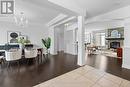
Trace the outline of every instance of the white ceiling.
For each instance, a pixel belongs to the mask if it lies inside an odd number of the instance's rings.
[[[21,12],[23,12],[26,17],[27,18],[29,22],[35,22],[40,23],[38,22],[45,24],[47,23],[57,16],[62,13],[71,16],[73,13],[61,7],[60,8],[56,5],[55,5],[52,3],[48,2],[48,0],[15,0],[15,14],[16,16],[20,15]],[[14,21],[13,17],[11,16],[0,15],[0,21],[10,21],[8,22],[12,21],[10,22]]]
[[[87,12],[86,13],[87,16],[91,17],[101,14],[114,10],[125,6],[130,5],[130,0],[74,0],[72,1],[76,3],[74,4],[76,4],[81,8],[86,9]]]
[[[45,0],[41,0],[43,4],[41,5],[38,3],[41,3],[40,0],[16,0],[15,4],[16,5],[15,8],[15,12],[16,10],[15,14],[17,15],[21,13],[19,12],[24,12],[25,15],[28,19],[30,21],[40,22],[45,23],[49,22],[51,20],[59,14],[61,13],[53,8],[48,7],[50,6],[44,5],[46,2],[46,4],[49,3]]]
[[[69,11],[69,10],[51,3],[47,0],[14,0],[16,1],[15,6],[16,11],[15,14],[17,15],[21,13],[19,12],[24,12],[24,13],[29,20],[30,21],[38,22],[47,23],[53,19],[54,18],[61,13],[66,14],[71,16],[75,14],[74,13]],[[81,8],[86,9],[87,11],[87,16],[91,17],[110,11],[126,6],[130,4],[130,0],[71,0]],[[71,4],[70,2],[69,4]]]

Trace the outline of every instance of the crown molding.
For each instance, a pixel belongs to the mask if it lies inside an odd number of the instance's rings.
[[[67,17],[69,17],[67,15],[63,14],[59,14],[58,16],[53,19],[49,22],[48,21],[47,26],[51,26],[56,23],[62,20]]]

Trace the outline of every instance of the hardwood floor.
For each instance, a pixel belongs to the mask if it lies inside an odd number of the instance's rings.
[[[24,59],[20,61],[20,67],[17,67],[19,66],[15,64],[17,63],[12,63],[10,67],[7,70],[7,67],[5,66],[1,68],[0,75],[0,87],[31,87],[47,80],[51,79],[60,75],[66,73],[79,67],[78,65],[77,67],[77,63],[76,56],[71,55],[62,53],[58,54],[60,55],[53,56],[49,56],[49,59],[43,60],[45,62],[38,63],[40,64],[34,63],[31,60],[29,64],[26,63]]]
[[[108,57],[101,55],[88,55],[87,65],[89,65],[96,68],[107,72],[120,77],[126,79],[130,81],[130,69],[128,69],[122,68],[122,59],[120,59],[112,57]]]
[[[65,54],[62,52],[61,51],[58,55],[52,56],[48,56],[49,59],[45,59],[45,57],[43,61],[44,62],[38,63],[31,61],[27,64],[25,59],[22,59],[20,62],[20,66],[16,65],[16,63],[11,63],[11,65],[7,70],[7,67],[6,66],[2,66],[0,69],[0,87],[31,87],[38,84],[50,79],[51,79],[60,75],[66,73],[79,67],[77,64],[77,56],[74,56],[69,54]],[[122,61],[119,59],[114,58],[110,57],[107,57],[99,55],[89,55],[88,58],[87,65],[89,65],[99,69],[110,73],[126,79],[129,80],[130,80],[130,70],[124,69],[121,68]]]

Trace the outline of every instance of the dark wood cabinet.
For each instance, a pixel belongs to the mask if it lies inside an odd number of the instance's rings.
[[[123,49],[121,48],[117,48],[117,57],[118,57],[122,58],[123,54]]]

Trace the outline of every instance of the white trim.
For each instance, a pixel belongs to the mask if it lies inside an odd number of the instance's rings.
[[[64,53],[76,56],[78,55],[75,53],[65,52],[64,50]]]
[[[55,27],[67,22],[76,18],[74,15],[73,17],[71,17],[65,20],[61,21],[61,22],[54,25],[52,26]]]
[[[130,46],[126,46],[122,48],[130,49]]]
[[[129,58],[129,52],[127,51],[130,51],[130,47],[126,46],[123,48],[123,62],[122,67],[125,68],[130,69]]]
[[[123,64],[122,67],[125,68],[130,69],[130,65]]]
[[[67,17],[69,17],[67,15],[63,14],[59,14],[58,16],[53,19],[49,22],[48,21],[47,26],[50,26],[62,20]]]
[[[59,53],[49,53],[52,55],[57,55]]]
[[[76,4],[78,3],[75,3],[75,0],[47,0],[50,2],[62,7],[69,10],[77,15],[87,16],[86,15],[86,8],[81,8],[81,7]]]

